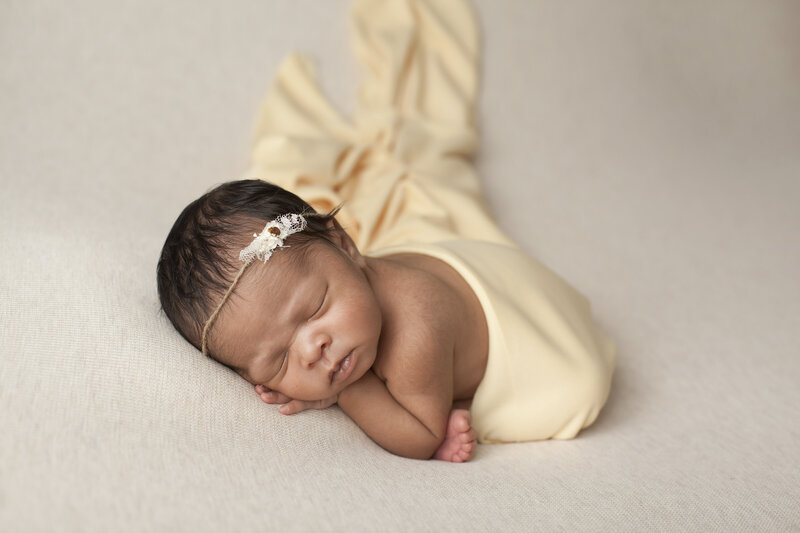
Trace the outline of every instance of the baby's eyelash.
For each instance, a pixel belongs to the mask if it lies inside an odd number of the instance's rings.
[[[269,381],[271,381],[275,379],[281,372],[288,358],[288,349],[282,352],[279,357],[280,357],[280,364],[276,372]]]
[[[324,306],[327,299],[327,286],[322,300],[322,301],[317,309],[314,313],[310,318],[310,319],[315,317],[316,316],[317,316]]]

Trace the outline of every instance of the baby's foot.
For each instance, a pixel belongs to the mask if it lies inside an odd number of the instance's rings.
[[[477,443],[475,430],[471,428],[471,415],[469,411],[462,409],[454,409],[450,414],[447,426],[447,433],[444,441],[434,455],[435,459],[453,462],[466,462],[471,458],[474,450]]]

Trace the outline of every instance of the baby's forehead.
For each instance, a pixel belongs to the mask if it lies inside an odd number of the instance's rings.
[[[297,246],[290,246],[275,250],[267,262],[255,261],[253,265],[257,271],[256,281],[262,288],[277,291],[284,287],[291,289],[292,286],[296,286],[307,280],[331,274],[330,266],[335,262],[340,260],[339,253],[334,245],[316,238],[314,241]]]

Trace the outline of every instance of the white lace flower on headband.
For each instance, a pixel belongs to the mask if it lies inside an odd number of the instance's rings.
[[[305,219],[302,215],[296,214],[287,214],[278,217],[272,221],[268,222],[260,234],[254,234],[255,239],[245,248],[241,251],[239,256],[240,260],[248,264],[256,258],[265,262],[269,259],[276,248],[283,247],[285,239],[289,236],[305,229],[307,224]]]

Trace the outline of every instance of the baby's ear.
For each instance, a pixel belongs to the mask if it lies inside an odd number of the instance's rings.
[[[331,231],[329,235],[332,241],[355,261],[360,262],[363,257],[352,239],[342,227],[334,218],[325,223]]]

